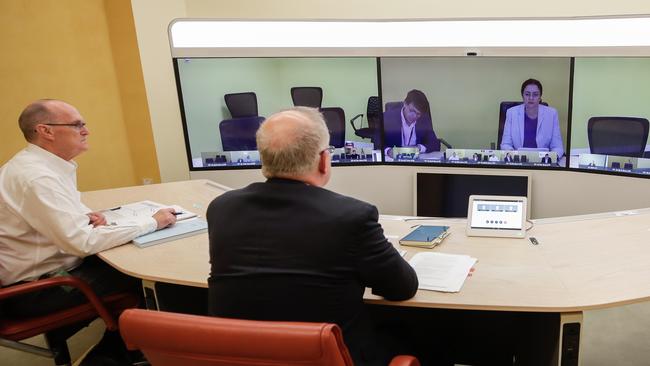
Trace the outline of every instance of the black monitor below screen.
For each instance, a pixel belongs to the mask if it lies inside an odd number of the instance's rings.
[[[436,217],[467,217],[467,208],[470,195],[483,195],[528,196],[528,176],[474,175],[468,174],[423,173],[417,173],[417,184],[416,198],[417,206],[417,216]]]

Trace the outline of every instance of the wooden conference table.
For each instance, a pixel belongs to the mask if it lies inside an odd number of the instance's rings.
[[[540,245],[532,245],[528,239],[478,238],[465,236],[465,219],[441,219],[413,220],[407,217],[382,216],[380,220],[389,239],[394,242],[417,224],[443,224],[451,226],[451,235],[433,251],[471,255],[478,259],[473,273],[466,281],[459,293],[444,293],[421,290],[410,301],[390,302],[366,292],[366,302],[396,306],[510,312],[553,313],[558,314],[555,328],[558,332],[551,364],[578,365],[580,325],[583,311],[650,300],[650,209],[535,220],[527,235],[536,237]],[[206,233],[142,249],[129,244],[100,253],[101,258],[122,272],[141,279],[145,288],[153,288],[156,282],[206,288],[209,271],[208,237]],[[147,199],[166,204],[176,204],[204,216],[209,202],[228,188],[207,180],[188,181],[87,192],[82,193],[82,200],[93,209],[98,210]],[[402,247],[407,250],[406,260],[422,249]]]

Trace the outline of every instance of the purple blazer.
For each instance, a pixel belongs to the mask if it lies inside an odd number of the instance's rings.
[[[547,148],[551,151],[555,151],[560,159],[564,154],[563,143],[559,125],[558,114],[555,108],[539,105],[537,129],[536,134],[536,141],[538,148]],[[505,124],[500,148],[503,150],[518,150],[523,146],[524,136],[524,130],[525,108],[524,103],[507,109]]]

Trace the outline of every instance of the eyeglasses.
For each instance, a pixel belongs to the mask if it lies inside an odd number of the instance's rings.
[[[335,147],[330,145],[330,146],[327,147],[320,152],[321,155],[323,152],[327,151],[330,153],[328,154],[333,154],[335,150]]]
[[[528,97],[537,98],[541,96],[542,95],[538,92],[525,92],[523,93],[524,97]]]
[[[86,127],[86,123],[84,122],[78,121],[80,122],[70,123],[42,123],[42,124],[50,126],[65,126],[72,127],[79,131]]]

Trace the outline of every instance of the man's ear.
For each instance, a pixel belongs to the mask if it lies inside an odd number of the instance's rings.
[[[329,173],[329,171],[331,168],[331,154],[329,153],[324,152],[319,155],[318,171],[319,170],[320,175],[325,175]]]
[[[50,141],[54,140],[53,128],[50,127],[46,125],[40,124],[35,127],[36,134],[38,138]]]

